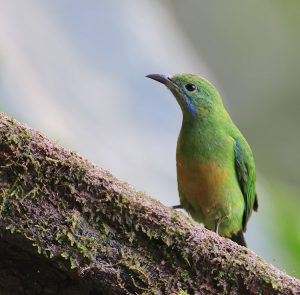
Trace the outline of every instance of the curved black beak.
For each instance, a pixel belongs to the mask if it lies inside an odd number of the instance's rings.
[[[165,85],[168,83],[172,82],[171,81],[169,77],[165,75],[159,74],[150,74],[145,76],[151,79],[155,80]]]
[[[158,74],[150,74],[145,76],[147,77],[154,80],[159,82],[163,84],[172,91],[176,89],[177,89],[177,87],[175,83],[173,82],[171,78],[166,75]]]

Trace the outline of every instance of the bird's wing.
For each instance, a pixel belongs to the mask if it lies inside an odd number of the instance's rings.
[[[245,205],[245,209],[243,217],[243,229],[245,232],[247,222],[250,216],[253,209],[256,211],[258,207],[257,197],[256,192],[255,185],[256,177],[254,161],[251,150],[247,143],[244,139],[235,140],[234,150],[235,152],[235,168],[238,180],[242,193],[244,197]]]

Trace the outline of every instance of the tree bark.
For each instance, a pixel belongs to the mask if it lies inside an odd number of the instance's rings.
[[[75,153],[67,151],[52,142],[39,133],[9,118],[5,114],[0,114],[0,294],[182,294],[300,294],[300,281],[290,276],[268,264],[253,252],[217,235],[191,220],[183,214],[170,209],[153,199],[115,178],[108,172],[93,165]]]

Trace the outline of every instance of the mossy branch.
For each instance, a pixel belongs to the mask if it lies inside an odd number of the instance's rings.
[[[0,113],[0,294],[214,294],[300,294],[300,282],[275,268],[249,250],[242,247],[207,230],[189,219],[181,213],[167,208],[157,201],[123,183],[116,179],[108,172],[96,167],[76,154],[65,150],[31,129]]]

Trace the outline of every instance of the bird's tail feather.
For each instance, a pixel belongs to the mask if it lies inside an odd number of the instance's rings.
[[[245,241],[243,232],[241,231],[240,230],[237,234],[233,235],[230,239],[238,244],[242,246],[247,247],[246,241]]]

